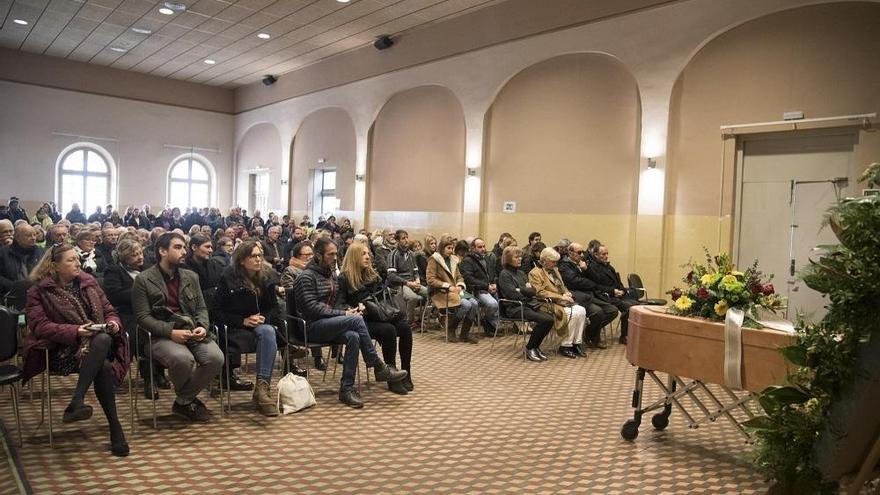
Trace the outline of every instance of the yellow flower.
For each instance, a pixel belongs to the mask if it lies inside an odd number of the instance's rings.
[[[721,283],[724,285],[730,285],[738,281],[734,275],[726,275],[721,279]]]
[[[691,308],[694,301],[687,296],[683,295],[677,299],[675,303],[675,307],[681,311],[686,311]]]
[[[706,274],[702,276],[700,280],[703,285],[710,285],[713,280],[713,275],[711,274]]]
[[[727,311],[729,307],[727,301],[722,299],[718,302],[714,306],[715,313],[719,316],[725,316]]]
[[[735,271],[731,272],[731,274],[737,277],[743,277],[744,275],[744,273],[739,271]]]

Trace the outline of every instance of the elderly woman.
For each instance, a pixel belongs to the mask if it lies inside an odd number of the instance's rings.
[[[583,331],[586,320],[586,311],[582,306],[575,304],[571,292],[567,289],[559,272],[557,266],[560,256],[553,248],[545,248],[540,255],[540,262],[541,266],[537,266],[529,272],[529,282],[536,291],[537,297],[549,299],[551,302],[543,304],[542,309],[553,312],[555,320],[555,327],[559,333],[567,326],[567,332],[561,343],[559,353],[567,358],[587,357],[581,346],[583,339]]]
[[[296,278],[300,275],[307,265],[312,259],[314,254],[311,243],[307,241],[302,241],[293,246],[291,250],[291,255],[288,266],[284,270],[281,277],[281,285],[288,290],[292,290]]]
[[[90,419],[93,409],[84,403],[86,390],[94,383],[94,390],[109,424],[112,453],[117,456],[128,456],[129,448],[116,410],[115,391],[127,373],[129,362],[128,340],[123,337],[121,321],[95,278],[80,269],[79,256],[71,245],[58,245],[48,250],[31,274],[31,279],[35,284],[28,291],[26,312],[30,334],[25,344],[23,380],[28,380],[42,372],[46,365],[44,357],[45,350],[49,349],[49,366],[52,371],[67,374],[75,372],[79,374],[71,402],[64,411],[63,421],[67,423]]]
[[[105,260],[99,253],[96,248],[97,238],[97,234],[90,230],[83,230],[78,233],[76,240],[75,251],[78,256],[81,270],[94,276],[99,272],[103,272],[105,265]]]
[[[508,318],[520,318],[535,324],[526,346],[526,358],[531,361],[540,362],[548,359],[541,350],[540,346],[554,324],[554,316],[546,310],[536,298],[537,291],[528,281],[528,276],[521,269],[523,255],[521,248],[509,246],[502,252],[502,264],[504,268],[498,276],[498,291],[501,298],[520,302],[521,304],[502,302],[501,309]]]
[[[470,329],[477,317],[477,303],[473,300],[467,300],[461,297],[465,287],[465,283],[458,269],[458,262],[453,253],[456,240],[450,236],[443,236],[439,242],[437,251],[429,258],[426,273],[426,277],[433,304],[437,309],[446,309],[447,319],[447,337],[449,342],[456,342],[460,341],[475,344],[479,342],[470,333]],[[456,337],[456,329],[461,322],[462,326],[460,335]]]
[[[401,362],[401,369],[410,373],[402,381],[388,382],[388,389],[396,394],[405,395],[414,389],[411,377],[412,335],[411,327],[402,313],[393,321],[381,321],[366,311],[364,318],[370,335],[380,343],[385,363],[394,367],[396,360],[396,355],[399,347]],[[369,247],[359,242],[350,246],[344,259],[339,280],[339,293],[346,306],[351,308],[358,307],[367,299],[381,292],[385,285],[383,279],[373,266],[371,253]]]

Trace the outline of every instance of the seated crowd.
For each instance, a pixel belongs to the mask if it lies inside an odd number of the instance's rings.
[[[221,384],[231,390],[252,390],[257,411],[269,417],[279,414],[270,392],[276,353],[281,353],[283,370],[307,376],[294,360],[311,354],[318,371],[328,367],[320,348],[329,346],[343,367],[338,400],[356,409],[364,406],[355,386],[359,355],[392,393],[405,395],[414,390],[412,371],[413,328],[428,305],[443,323],[449,342],[479,343],[479,337],[497,337],[501,318],[531,322],[532,330],[525,347],[525,358],[536,363],[549,359],[540,347],[552,329],[559,338],[558,355],[573,359],[587,357],[585,346],[602,350],[601,329],[620,315],[620,343],[626,343],[628,309],[638,303],[609,262],[607,246],[592,240],[586,249],[564,239],[555,247],[545,247],[538,232],[530,234],[524,250],[505,232],[491,250],[481,237],[460,240],[449,234],[414,242],[404,230],[355,233],[347,218],[338,223],[332,215],[313,226],[306,215],[300,222],[270,213],[265,221],[257,210],[252,218],[236,206],[224,218],[217,208],[165,209],[156,217],[148,207],[130,207],[121,215],[109,205],[86,217],[76,204],[64,218],[47,202],[30,218],[13,197],[0,213],[0,293],[4,305],[24,310],[29,330],[24,350],[26,380],[45,369],[44,351],[48,349],[51,372],[79,374],[74,395],[63,416],[64,423],[90,418],[93,410],[83,402],[85,393],[92,384],[110,426],[112,453],[127,456],[129,449],[115,409],[115,391],[125,376],[131,359],[137,355],[146,397],[156,400],[160,389],[174,389],[173,413],[196,422],[210,421],[211,413],[198,397],[219,375]],[[243,353],[256,353],[256,384],[237,375]],[[307,335],[301,325],[288,324],[288,314],[307,321]],[[381,358],[372,344],[374,339],[381,348]]]

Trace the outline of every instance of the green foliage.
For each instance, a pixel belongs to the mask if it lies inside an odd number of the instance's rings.
[[[827,295],[831,303],[828,313],[820,323],[798,322],[796,339],[792,345],[781,350],[786,359],[796,366],[789,376],[789,386],[771,387],[761,393],[759,401],[766,415],[747,422],[746,426],[754,431],[756,441],[755,464],[770,478],[777,481],[770,493],[789,494],[836,493],[836,483],[822,479],[812,448],[824,430],[830,407],[852,383],[861,371],[858,367],[858,351],[880,328],[880,319],[876,314],[880,293],[880,196],[844,199],[829,210],[826,221],[840,241],[840,245],[820,246],[821,256],[800,274],[808,286]],[[880,181],[880,165],[874,163],[872,175],[867,172],[864,177]]]

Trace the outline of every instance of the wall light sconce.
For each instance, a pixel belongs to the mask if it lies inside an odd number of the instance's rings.
[[[326,159],[324,158],[319,158],[317,161],[318,164],[324,164],[326,161]]]
[[[650,169],[655,169],[657,165],[656,160],[656,159],[652,157],[648,157],[647,160],[647,168]]]
[[[468,168],[467,171],[467,177],[476,177],[477,175],[477,169],[475,168]]]
[[[365,180],[365,175],[363,174],[356,174],[355,178],[356,182],[364,182]]]
[[[282,179],[281,181],[281,185],[284,186],[288,185],[288,180],[286,179]]]

